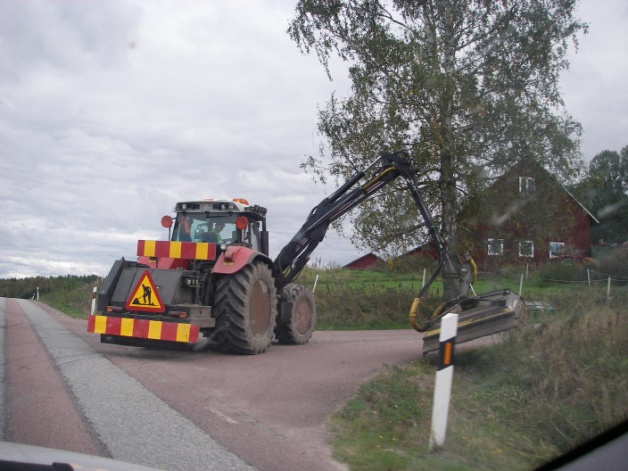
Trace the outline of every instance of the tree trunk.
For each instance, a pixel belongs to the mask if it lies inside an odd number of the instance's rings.
[[[440,99],[440,114],[441,118],[440,129],[441,136],[439,142],[441,143],[440,158],[441,174],[440,187],[442,208],[443,236],[446,241],[449,259],[444,266],[444,300],[448,301],[459,296],[460,286],[459,275],[460,265],[456,256],[457,236],[457,218],[458,208],[456,184],[454,145],[455,137],[452,122],[452,118],[456,86],[454,78],[455,66],[455,40],[454,31],[449,21],[444,28],[443,42],[444,46],[443,66],[445,73],[445,86]],[[450,17],[451,12],[445,16]]]
[[[455,180],[453,168],[454,158],[450,155],[441,155],[441,183],[442,213],[443,225],[442,230],[444,238],[447,244],[447,252],[450,263],[446,262],[444,266],[444,289],[443,296],[445,301],[453,299],[460,295],[459,269],[460,268],[456,254],[457,239],[456,235],[457,227],[456,216],[457,218],[457,197]]]

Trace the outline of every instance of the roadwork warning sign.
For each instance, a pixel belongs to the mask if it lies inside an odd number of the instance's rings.
[[[164,312],[165,308],[160,296],[157,288],[148,270],[145,270],[126,302],[125,307],[127,311],[138,311],[158,313]]]

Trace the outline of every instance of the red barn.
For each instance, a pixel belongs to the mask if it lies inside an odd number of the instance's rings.
[[[371,267],[377,263],[383,261],[379,257],[372,253],[370,253],[360,257],[357,259],[352,261],[343,267],[349,269],[366,269]]]

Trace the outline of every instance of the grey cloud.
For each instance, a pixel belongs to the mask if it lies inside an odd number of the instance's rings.
[[[171,214],[175,201],[208,197],[242,197],[267,208],[273,256],[296,233],[312,208],[334,189],[314,183],[298,166],[307,154],[317,154],[320,137],[316,133],[316,107],[327,101],[333,89],[343,96],[348,88],[343,65],[338,65],[331,84],[314,56],[302,56],[285,32],[295,4],[288,0],[201,2],[191,0],[143,1],[84,1],[6,0],[0,3],[0,217],[0,277],[93,273],[105,275],[115,258],[134,258],[137,238],[163,239],[167,232],[158,224],[163,214]],[[585,124],[584,144],[610,138],[606,130],[613,129],[612,138],[625,139],[620,127],[626,118],[625,96],[614,80],[602,83],[600,77],[624,76],[625,56],[612,49],[616,64],[604,62],[595,75],[565,83],[567,105],[578,97],[573,114]],[[313,257],[344,264],[360,254],[347,242],[330,232]],[[572,60],[572,71],[593,70],[591,57],[609,45],[601,41],[592,33],[581,41],[581,53]],[[598,93],[618,104],[612,113]],[[612,18],[624,32],[627,19]],[[596,4],[593,8],[602,13],[608,9]],[[591,38],[590,52],[583,46]]]
[[[95,65],[106,67],[123,59],[133,43],[134,33],[139,20],[140,11],[134,4],[121,0],[111,0],[104,2],[87,2],[80,0],[51,1],[41,0],[24,1],[18,0],[5,0],[0,7],[0,73],[3,81],[14,81],[33,76],[37,71],[48,68],[61,69],[76,72]]]

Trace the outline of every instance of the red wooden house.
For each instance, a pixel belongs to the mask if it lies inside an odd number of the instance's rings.
[[[482,194],[465,208],[459,219],[462,234],[469,234],[461,243],[472,255],[479,267],[486,269],[508,263],[529,263],[538,265],[553,259],[577,259],[591,254],[590,227],[598,223],[597,219],[547,171],[535,162],[522,160],[501,177]]]

